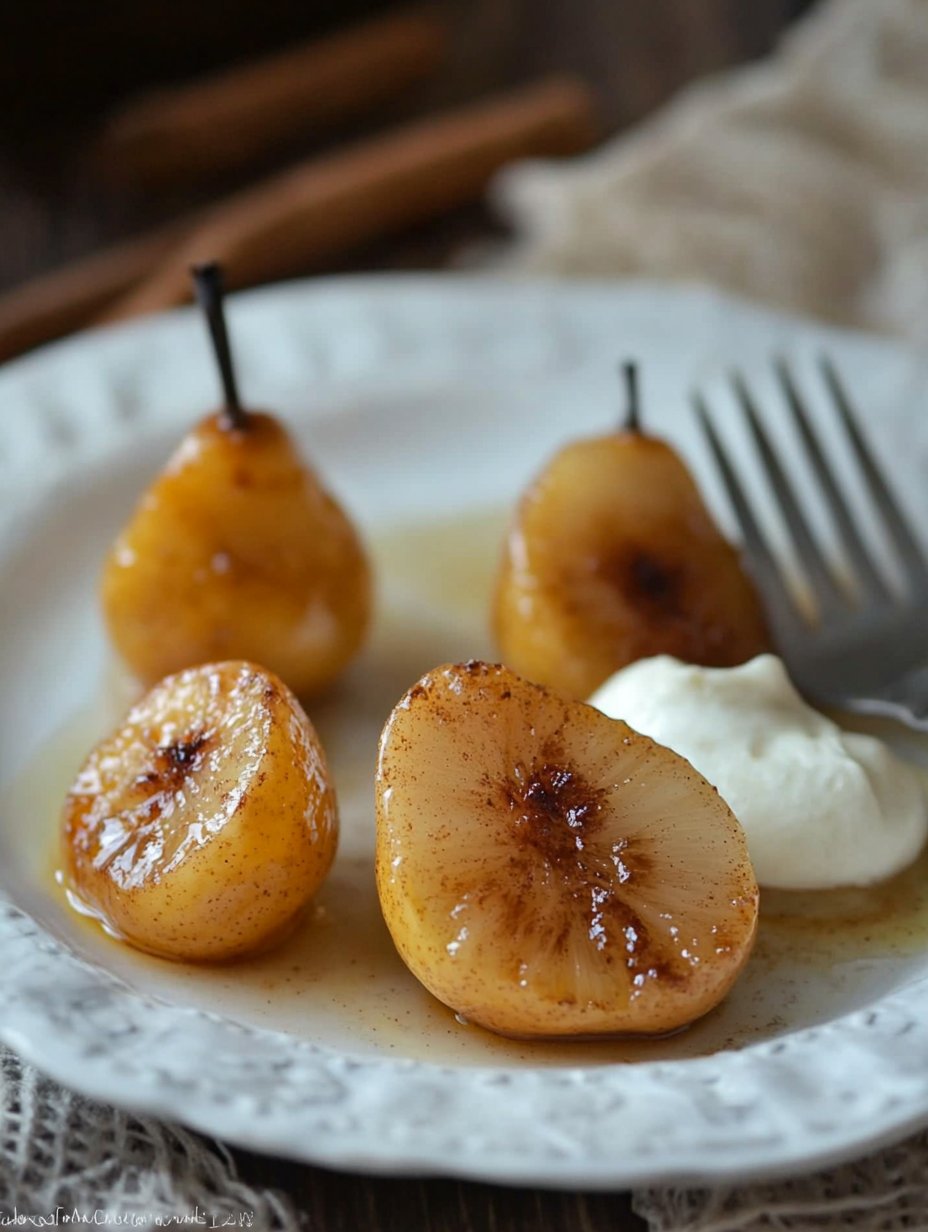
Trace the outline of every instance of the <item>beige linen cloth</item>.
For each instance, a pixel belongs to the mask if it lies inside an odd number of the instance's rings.
[[[602,277],[627,275],[710,282],[782,309],[928,341],[928,4],[923,0],[829,0],[788,34],[778,54],[767,62],[689,87],[650,121],[589,156],[561,164],[518,164],[499,175],[493,194],[522,237],[508,263],[519,270]]]
[[[928,0],[828,0],[790,34],[777,56],[764,64],[691,88],[655,119],[588,157],[566,165],[514,166],[499,178],[493,194],[521,238],[503,261],[507,269],[603,277],[626,275],[704,280],[788,309],[928,342]],[[297,1230],[297,1214],[282,1197],[243,1185],[223,1147],[147,1118],[126,1115],[67,1093],[6,1053],[0,1053],[0,1208],[40,1214],[61,1207],[164,1219],[198,1207],[216,1216],[253,1210],[257,1229]],[[758,1232],[777,1229],[866,1232],[928,1228],[928,1133],[866,1159],[794,1182],[710,1190],[652,1189],[635,1194],[636,1208],[655,1232]]]

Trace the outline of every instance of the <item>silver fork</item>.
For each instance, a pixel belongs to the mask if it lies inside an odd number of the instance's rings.
[[[920,543],[862,433],[845,388],[830,361],[822,359],[821,370],[836,413],[844,429],[880,523],[901,571],[901,585],[893,585],[876,563],[859,528],[860,524],[825,452],[791,372],[783,359],[775,364],[779,385],[845,551],[847,571],[839,575],[824,553],[742,375],[732,375],[734,391],[795,550],[812,604],[802,604],[787,582],[702,396],[694,393],[693,403],[742,532],[751,570],[761,590],[778,650],[799,690],[812,699],[856,712],[891,716],[915,728],[928,730],[928,566]]]

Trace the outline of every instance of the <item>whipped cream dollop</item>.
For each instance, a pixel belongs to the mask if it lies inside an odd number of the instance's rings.
[[[639,661],[614,674],[589,700],[592,705],[682,755],[717,788],[744,828],[758,881],[767,887],[797,890],[871,884],[900,870],[916,859],[928,832],[928,806],[919,775],[876,738],[848,732],[807,705],[793,687],[779,658],[764,654],[739,667],[714,669],[688,665],[666,655]]]

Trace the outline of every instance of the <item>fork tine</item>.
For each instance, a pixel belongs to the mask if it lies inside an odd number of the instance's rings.
[[[834,367],[826,356],[820,358],[820,367],[874,502],[883,519],[884,527],[896,550],[912,584],[923,587],[928,585],[928,569],[923,552],[902,510],[870,448],[864,438],[844,387]]]
[[[806,519],[790,482],[766,431],[762,426],[757,409],[742,377],[736,371],[731,379],[768,478],[791,536],[800,562],[817,601],[822,616],[834,616],[848,607],[848,599],[839,588]]]
[[[825,456],[817,433],[813,427],[785,358],[778,357],[774,366],[811,466],[820,484],[849,558],[858,573],[856,580],[866,594],[875,599],[886,601],[892,598],[888,586],[876,567],[859,531],[848,504],[832,469]]]
[[[704,399],[697,391],[691,397],[702,430],[719,472],[740,528],[755,577],[762,590],[775,624],[782,628],[795,627],[802,623],[802,618],[784,581],[779,566],[759,525],[732,463],[721,442]]]

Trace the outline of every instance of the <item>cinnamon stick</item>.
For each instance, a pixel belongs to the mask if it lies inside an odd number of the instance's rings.
[[[185,226],[174,225],[109,247],[58,270],[36,277],[24,285],[0,295],[0,362],[87,325],[92,317],[146,276],[175,249],[183,234],[192,227],[189,219]]]
[[[301,166],[232,197],[214,209],[143,282],[102,315],[108,320],[171,307],[189,300],[188,266],[208,259],[222,262],[230,286],[242,287],[307,271],[366,241],[434,217],[479,197],[493,174],[506,163],[519,158],[573,154],[589,146],[594,136],[591,97],[583,84],[569,78],[557,78],[435,118],[428,119]]]
[[[594,135],[591,98],[585,86],[571,79],[558,79],[410,126],[329,157],[313,161],[164,229],[115,245],[0,295],[0,362],[88,324],[178,304],[188,297],[187,269],[202,260],[223,260],[230,285],[240,286],[305,272],[364,241],[433,216],[480,196],[488,179],[504,163],[520,157],[571,154],[588,146]]]
[[[198,182],[218,173],[245,166],[301,134],[317,132],[370,109],[436,71],[446,50],[447,30],[438,10],[422,9],[390,15],[188,85],[154,92],[126,105],[109,123],[98,144],[97,161],[111,181],[162,188]]]

